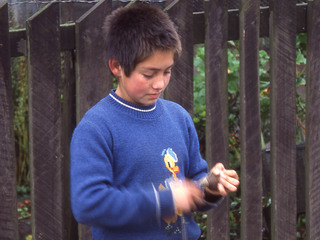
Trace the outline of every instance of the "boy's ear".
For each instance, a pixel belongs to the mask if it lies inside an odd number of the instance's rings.
[[[114,76],[119,77],[121,76],[121,67],[118,61],[114,60],[115,59],[110,59],[109,62],[109,67]]]

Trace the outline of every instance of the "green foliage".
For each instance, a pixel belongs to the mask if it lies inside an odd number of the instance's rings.
[[[228,44],[228,109],[229,113],[228,117],[229,123],[229,164],[231,168],[240,169],[240,110],[239,69],[239,43],[236,41],[230,41]],[[262,148],[265,148],[270,143],[270,58],[267,51],[268,47],[262,40],[263,49],[259,50],[259,95],[260,107],[261,129],[261,138]],[[297,127],[296,142],[303,142],[305,137],[305,121],[306,103],[305,99],[306,77],[306,34],[297,34],[296,67],[296,96],[297,102],[296,106],[297,112],[296,117],[298,122]],[[205,109],[205,50],[203,45],[199,45],[196,50],[196,54],[194,58],[195,75],[194,78],[194,122],[199,136],[200,144],[205,144],[205,122],[206,118]],[[241,199],[238,193],[230,195],[230,239],[238,239],[240,235]],[[297,235],[304,236],[304,228],[305,220],[304,216],[299,216]],[[266,196],[263,196],[263,208],[269,208],[271,204],[271,197],[269,192]],[[201,230],[205,230],[205,223],[200,215],[196,215],[196,220],[200,226]]]
[[[194,99],[194,113],[193,120],[196,126],[197,131],[199,138],[199,143],[200,141],[202,155],[205,156],[205,135],[206,113],[205,90],[205,81],[204,83],[205,75],[205,63],[204,58],[205,56],[204,47],[198,47],[196,50],[196,54],[194,58],[194,64],[195,70],[193,87],[194,89],[193,95]]]
[[[23,186],[18,185],[17,188],[17,192],[18,198],[22,198],[29,197],[30,195],[30,186],[26,185],[21,185]]]
[[[299,142],[304,142],[305,140],[305,126],[306,104],[306,97],[305,99],[306,93],[306,43],[307,39],[306,38],[306,34],[299,34],[296,39],[297,39],[296,43],[297,49],[296,53],[297,57],[296,62],[296,74],[297,78],[296,85],[297,92],[296,93],[296,110],[297,114],[296,116],[297,120],[296,141]]]
[[[27,69],[27,65],[25,57],[19,57],[17,58],[12,58],[11,63],[11,75],[13,92],[14,112],[14,124],[15,144],[16,148],[17,170],[17,185],[20,186],[29,184],[30,180],[29,156],[28,131],[28,92]]]
[[[26,236],[25,240],[32,240],[32,235],[27,235],[29,236]]]
[[[240,235],[240,228],[241,210],[241,199],[236,192],[232,194],[230,194],[230,207],[229,211],[230,223],[230,238],[233,239],[239,239]]]
[[[298,215],[297,224],[297,239],[300,240],[306,239],[307,236],[306,231],[306,221],[305,214],[300,214]]]
[[[193,214],[193,218],[196,222],[201,230],[201,234],[199,238],[199,240],[203,240],[207,239],[207,220],[208,216],[207,213],[203,212],[194,212]]]
[[[18,220],[26,219],[31,217],[31,202],[28,200],[23,201],[25,202],[20,202],[19,201],[17,210],[18,214]]]

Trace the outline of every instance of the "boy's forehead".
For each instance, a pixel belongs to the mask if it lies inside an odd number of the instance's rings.
[[[166,69],[172,67],[174,64],[174,53],[171,51],[157,51],[143,61],[138,64],[137,63],[137,68],[152,70],[156,70],[165,68]]]

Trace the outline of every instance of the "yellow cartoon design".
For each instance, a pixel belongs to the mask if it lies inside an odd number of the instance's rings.
[[[165,164],[168,170],[171,172],[174,179],[175,180],[177,180],[176,174],[179,173],[179,167],[175,165],[178,161],[178,159],[174,151],[170,148],[169,148],[165,150],[164,159]]]
[[[166,185],[170,183],[170,181],[178,181],[177,175],[175,174],[179,173],[179,167],[175,164],[179,161],[178,160],[176,153],[171,149],[173,148],[168,148],[163,150],[162,155],[164,156],[164,160],[166,168],[172,173],[172,179],[166,179]],[[182,216],[182,212],[178,209],[176,211],[176,215],[168,217],[163,217],[163,220],[169,225],[176,222],[178,218],[178,214],[180,216]],[[167,189],[161,184],[160,183],[159,190]]]

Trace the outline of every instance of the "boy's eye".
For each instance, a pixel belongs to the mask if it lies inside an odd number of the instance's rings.
[[[153,78],[153,74],[149,75],[150,74],[143,74],[144,77],[148,79],[149,79]]]

